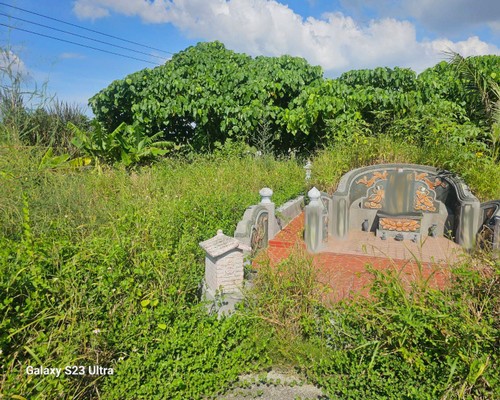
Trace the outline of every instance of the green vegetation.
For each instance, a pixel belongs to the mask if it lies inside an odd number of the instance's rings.
[[[165,140],[171,140],[177,143],[187,143],[197,150],[210,150],[216,141],[223,142],[228,138],[243,140],[252,145],[256,144],[258,137],[255,132],[263,133],[267,124],[272,133],[271,142],[281,151],[299,147],[292,136],[281,126],[280,115],[305,86],[322,78],[321,68],[309,66],[305,60],[288,56],[251,58],[225,49],[220,42],[201,43],[177,54],[166,64],[151,70],[147,69],[130,75],[122,80],[113,82],[110,86],[93,97],[90,102],[96,118],[108,131],[112,131],[123,122],[139,127],[148,135],[162,133]]]
[[[289,149],[302,152],[322,148],[325,144],[341,142],[355,134],[401,136],[418,145],[437,142],[442,145],[450,141],[467,152],[498,153],[498,138],[492,139],[494,115],[499,116],[498,93],[500,59],[497,55],[464,59],[454,54],[452,63],[443,62],[417,76],[412,70],[397,68],[380,68],[347,72],[337,79],[323,79],[321,68],[309,66],[303,59],[286,56],[276,58],[264,57],[253,58],[227,50],[220,42],[199,44],[179,53],[163,66],[138,72],[114,82],[91,99],[90,103],[98,121],[111,133],[123,122],[138,128],[147,136],[160,135],[165,140],[189,145],[196,150],[211,150],[215,142],[223,142],[228,138],[241,141],[253,146],[262,144],[263,140],[277,154],[286,153]]]
[[[89,121],[79,107],[52,99],[47,99],[44,92],[44,88],[29,87],[25,82],[25,78],[18,69],[17,60],[9,49],[0,49],[1,56],[4,64],[0,66],[0,144],[9,144],[39,146],[51,146],[59,151],[73,152],[71,142],[73,135],[67,124],[71,123],[83,129],[89,129]]]
[[[257,203],[259,188],[271,186],[277,206],[305,191],[303,162],[307,156],[314,163],[312,184],[332,193],[342,174],[355,167],[384,162],[410,162],[446,168],[462,176],[481,200],[500,198],[498,75],[499,57],[455,58],[453,63],[441,63],[417,76],[410,70],[379,68],[368,71],[352,71],[335,80],[322,79],[321,70],[293,57],[252,58],[225,50],[220,43],[207,43],[185,50],[161,68],[141,71],[111,85],[90,100],[97,119],[89,122],[75,107],[50,102],[28,110],[18,78],[6,68],[0,104],[0,396],[9,399],[38,398],[111,399],[212,398],[228,390],[240,374],[282,364],[300,371],[332,398],[400,399],[500,398],[498,374],[500,263],[487,254],[476,254],[454,268],[452,285],[444,291],[433,290],[422,279],[407,291],[396,274],[371,271],[375,278],[370,299],[361,298],[325,306],[325,289],[316,283],[315,271],[307,255],[296,253],[276,268],[263,265],[243,306],[233,317],[217,320],[198,299],[198,287],[204,272],[203,253],[197,244],[221,229],[230,235],[247,206]],[[74,365],[98,365],[115,370],[113,375],[55,376],[26,375],[26,366],[61,368]]]
[[[224,388],[241,373],[268,362],[265,356],[265,341],[252,340],[255,331],[249,318],[237,318],[220,321],[207,315],[204,306],[199,304],[197,293],[204,269],[203,253],[198,243],[214,235],[219,228],[230,234],[248,205],[258,202],[258,189],[267,185],[277,189],[276,200],[281,203],[303,191],[301,167],[294,162],[220,155],[214,158],[198,156],[190,162],[171,159],[129,174],[124,168],[79,171],[37,170],[37,162],[43,153],[34,149],[3,147],[0,154],[1,190],[0,282],[2,371],[2,394],[32,398],[38,393],[49,400],[62,394],[69,398],[87,398],[97,395],[97,388],[108,398],[152,398],[159,393],[168,393],[170,398],[195,398],[216,393]],[[24,369],[29,365],[63,366],[95,364],[115,368],[116,374],[108,379],[68,377],[60,378],[27,376]]]
[[[500,384],[498,376],[498,313],[500,281],[499,274],[500,262],[478,257],[471,266],[470,260],[453,268],[451,287],[443,291],[430,288],[427,280],[419,277],[408,290],[399,273],[392,271],[381,272],[367,268],[374,278],[369,299],[361,296],[325,307],[321,301],[326,289],[316,282],[316,271],[309,256],[296,251],[290,258],[274,268],[265,265],[260,271],[254,290],[251,294],[247,312],[260,318],[262,335],[272,331],[269,348],[271,359],[300,369],[333,399],[378,399],[497,398],[500,394]]]

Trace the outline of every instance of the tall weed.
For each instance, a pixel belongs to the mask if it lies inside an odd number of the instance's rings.
[[[401,398],[423,399],[446,398],[497,398],[500,393],[500,383],[497,376],[498,362],[497,348],[499,335],[498,314],[499,264],[490,260],[471,268],[470,260],[455,269],[450,287],[442,292],[425,284],[415,284],[408,288],[397,274],[391,271],[382,272],[373,270],[374,278],[369,299],[360,297],[350,301],[345,301],[324,312],[320,321],[316,323],[317,334],[314,340],[314,347],[323,349],[319,354],[300,353],[301,364],[315,382],[326,390],[332,398],[358,399]]]
[[[163,398],[197,398],[214,395],[223,390],[241,373],[267,362],[265,348],[267,341],[255,333],[255,321],[243,317],[222,322],[208,316],[198,299],[198,286],[203,275],[203,252],[197,243],[214,235],[219,228],[230,235],[247,206],[259,202],[258,190],[264,186],[271,186],[275,192],[273,199],[278,205],[304,190],[302,167],[293,162],[231,157],[213,159],[201,156],[189,162],[167,159],[152,166],[129,171],[125,167],[78,170],[41,170],[37,167],[44,150],[6,145],[0,149],[0,315],[0,347],[2,360],[0,390],[3,395],[45,398],[121,398],[154,397],[161,391]],[[28,365],[62,367],[69,365],[99,365],[115,369],[114,376],[59,377],[39,377],[27,375],[25,371]]]
[[[307,339],[315,334],[314,328],[323,299],[327,289],[318,283],[316,270],[311,256],[306,254],[304,250],[295,248],[289,257],[276,265],[271,265],[269,258],[262,258],[258,263],[258,273],[253,283],[253,287],[246,294],[246,312],[258,321],[263,328],[262,330],[271,336],[270,354],[274,361],[294,364],[296,362],[295,355],[297,348],[305,345]]]

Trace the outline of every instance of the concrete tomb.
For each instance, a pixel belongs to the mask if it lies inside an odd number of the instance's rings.
[[[218,230],[217,235],[212,238],[200,243],[200,246],[206,251],[205,268],[205,277],[206,289],[210,297],[214,298],[217,291],[219,290],[223,293],[232,293],[239,292],[243,283],[244,273],[243,269],[244,253],[248,253],[251,249],[234,238],[224,235],[222,230]]]
[[[342,240],[348,237],[350,231],[359,230],[370,232],[383,239],[420,241],[423,237],[445,236],[468,250],[475,248],[479,234],[488,226],[493,248],[498,247],[500,224],[500,200],[481,204],[461,179],[448,171],[426,166],[410,164],[384,164],[359,168],[349,172],[342,177],[336,192],[331,196],[311,190],[311,203],[306,208],[306,245],[311,252],[321,251],[321,243],[326,241],[328,235],[334,240]],[[311,235],[310,231],[319,232],[318,224],[327,224],[328,229],[325,235]],[[319,206],[328,217],[325,223],[316,217]],[[315,201],[321,196],[322,202]]]

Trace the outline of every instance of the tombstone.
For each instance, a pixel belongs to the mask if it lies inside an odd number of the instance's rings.
[[[334,240],[347,239],[351,230],[364,230],[368,226],[368,232],[372,232],[382,239],[413,240],[418,241],[423,236],[437,237],[444,236],[450,238],[469,251],[475,247],[477,233],[481,226],[481,208],[479,200],[473,195],[461,179],[449,172],[432,167],[412,164],[382,164],[358,168],[347,173],[341,178],[337,190],[331,197],[332,205],[330,212],[330,234]],[[310,228],[306,224],[306,231]]]
[[[218,230],[217,235],[198,244],[206,251],[205,266],[205,277],[206,291],[209,297],[214,298],[218,291],[223,294],[239,293],[243,284],[244,274],[244,253],[249,252],[251,248],[232,237],[227,236],[223,234],[222,230]]]

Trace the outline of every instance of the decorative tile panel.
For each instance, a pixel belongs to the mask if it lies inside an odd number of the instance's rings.
[[[381,228],[387,230],[391,231],[410,232],[415,232],[419,230],[420,226],[420,222],[416,219],[394,218],[380,218],[379,223]]]

